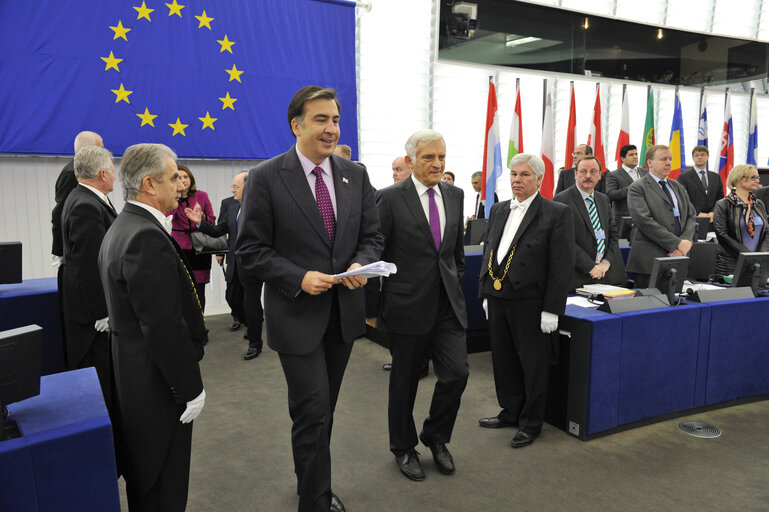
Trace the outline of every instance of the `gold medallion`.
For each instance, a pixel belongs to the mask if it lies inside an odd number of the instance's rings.
[[[501,280],[495,278],[493,286],[495,290],[499,291],[502,287]]]

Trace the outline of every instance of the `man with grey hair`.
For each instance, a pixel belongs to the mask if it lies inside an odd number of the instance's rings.
[[[116,218],[117,214],[107,195],[112,191],[115,178],[112,156],[108,150],[95,145],[80,148],[74,159],[74,172],[79,184],[69,195],[63,205],[61,223],[64,263],[61,268],[62,274],[61,294],[63,311],[62,323],[65,334],[65,354],[69,369],[95,366],[108,410],[112,413],[111,388],[111,363],[107,316],[107,308],[97,263],[100,246],[105,234]]]
[[[518,431],[510,442],[513,449],[530,445],[540,433],[544,419],[552,344],[557,343],[558,316],[564,312],[575,260],[575,237],[573,216],[568,206],[544,198],[539,192],[545,170],[544,162],[535,155],[520,153],[510,161],[510,178],[514,199],[495,204],[491,209],[488,229],[484,238],[484,252],[479,283],[479,293],[487,308],[493,369],[498,402],[502,409],[497,416],[479,419],[480,426],[490,428],[517,427]]]
[[[461,399],[469,375],[465,332],[467,325],[466,307],[461,285],[465,267],[463,240],[463,191],[441,181],[445,166],[446,146],[441,134],[431,130],[421,130],[411,135],[406,143],[406,162],[413,170],[410,178],[378,191],[376,195],[381,227],[385,242],[382,259],[394,263],[399,271],[383,280],[379,323],[387,333],[393,361],[389,387],[388,419],[390,448],[402,473],[411,480],[424,481],[425,474],[415,448],[419,441],[430,448],[436,468],[445,475],[455,473],[454,461],[446,446],[450,442]],[[428,353],[432,358],[437,379],[429,413],[418,436],[415,426],[413,412],[422,363]]]
[[[182,187],[173,151],[161,144],[137,144],[125,150],[119,174],[127,203],[105,236],[100,250],[98,264],[107,302],[112,344],[118,411],[116,429],[119,465],[125,481],[129,511],[162,510],[184,511],[187,501],[192,431],[192,422],[203,409],[205,395],[199,365],[207,332],[191,271],[180,248],[171,235],[171,221],[163,214],[178,207],[177,197]]]
[[[74,171],[74,160],[70,160],[65,166],[60,173],[55,184],[55,205],[52,211],[52,265],[54,269],[58,269],[62,262],[63,250],[63,246],[61,230],[61,214],[64,203],[71,191],[79,184]],[[102,137],[93,131],[83,131],[77,134],[74,143],[74,150],[76,155],[83,148],[87,146],[93,146],[104,147]]]

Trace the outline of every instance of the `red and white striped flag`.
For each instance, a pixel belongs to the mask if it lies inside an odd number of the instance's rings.
[[[617,168],[620,168],[622,164],[622,160],[620,155],[620,151],[623,146],[630,144],[629,133],[629,110],[627,94],[623,86],[623,92],[622,115],[621,119],[620,130],[617,141],[616,154]]]
[[[546,101],[544,115],[541,152],[541,157],[545,165],[545,173],[540,188],[540,192],[542,196],[552,200],[555,186],[554,177],[554,139],[553,116],[551,93],[548,90]]]
[[[575,101],[574,82],[570,82],[571,94],[569,116],[567,128],[567,132],[565,153],[564,168],[568,169],[574,167],[574,160],[573,153],[576,148],[576,142],[575,138],[576,130],[576,108]]]
[[[510,160],[516,155],[523,152],[522,127],[521,102],[520,87],[519,79],[517,79],[516,88],[516,98],[509,140],[507,159],[507,166],[509,169]]]
[[[592,147],[594,156],[598,159],[605,172],[606,167],[605,162],[605,152],[602,139],[601,118],[600,84],[597,84],[596,91],[596,99],[594,109],[594,115],[591,122],[587,145]]]

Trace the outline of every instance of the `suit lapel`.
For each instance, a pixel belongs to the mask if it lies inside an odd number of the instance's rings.
[[[633,179],[623,167],[618,168],[620,172],[619,174],[625,186],[629,185],[633,183]]]
[[[429,241],[433,248],[437,251],[430,227],[424,212],[423,207],[412,180],[406,178],[405,184],[401,191],[402,197],[409,211],[416,221],[417,225],[422,233]]]
[[[508,218],[510,214],[510,201],[507,201],[504,205],[500,207],[499,212],[495,217],[491,232],[488,235],[488,244],[490,248],[497,249]]]
[[[287,152],[283,161],[281,172],[279,174],[288,192],[313,228],[325,243],[330,247],[331,245],[325,226],[314,196],[308,184],[307,178],[296,154],[295,146],[291,146],[293,147]]]
[[[333,170],[332,174],[335,190],[337,212],[336,239],[338,240],[343,236],[349,215],[350,203],[351,189],[349,171],[340,161],[341,157],[332,156],[331,161]]]
[[[583,199],[581,194],[577,188],[575,187],[569,189],[572,203],[575,205],[576,209],[579,213],[589,233],[594,234],[586,203]],[[594,197],[595,200],[595,194]]]
[[[452,233],[456,233],[457,231],[459,220],[459,214],[458,209],[453,206],[455,202],[449,189],[449,186],[442,182],[437,185],[440,189],[444,207],[445,219],[445,225],[443,228],[443,236],[441,246],[441,253],[445,250],[453,250],[454,244],[442,243],[447,241],[447,237]],[[451,249],[446,249],[447,245],[451,245]]]
[[[538,193],[527,210],[519,226],[512,242],[511,247],[515,245],[536,216],[542,201],[542,196]]]

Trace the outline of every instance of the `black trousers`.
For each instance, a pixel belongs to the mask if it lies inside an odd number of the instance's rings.
[[[263,345],[262,338],[262,331],[264,320],[264,314],[261,299],[263,283],[259,282],[255,284],[246,284],[242,285],[244,302],[244,314],[241,318],[247,327],[246,337],[249,342],[249,347],[261,350]]]
[[[333,416],[343,377],[353,345],[347,344],[342,340],[338,302],[334,300],[327,328],[322,341],[315,351],[306,355],[293,355],[278,353],[288,387],[288,398],[289,412],[292,419],[292,447],[299,499],[299,512],[326,512],[330,509],[331,491],[331,462],[329,446],[333,422]]]
[[[518,422],[520,430],[535,435],[540,434],[545,413],[549,371],[552,350],[550,334],[541,333],[540,323],[542,304],[542,300],[513,300],[488,298],[488,319],[490,343],[496,391],[498,402],[502,410],[498,416],[505,421]]]
[[[113,394],[112,389],[113,385],[111,343],[111,337],[109,332],[97,332],[91,344],[81,360],[77,365],[77,368],[95,367],[105,402],[108,411],[112,416],[112,398]]]
[[[435,324],[430,332],[422,335],[414,335],[388,332],[392,358],[392,365],[389,384],[388,421],[390,441],[390,450],[397,456],[411,451],[418,443],[413,411],[422,365],[428,353],[432,359],[437,381],[435,385],[428,417],[424,421],[422,429],[423,436],[428,443],[449,443],[459,408],[462,394],[466,386],[469,372],[465,331],[457,319],[447,297],[441,293],[441,305]]]

